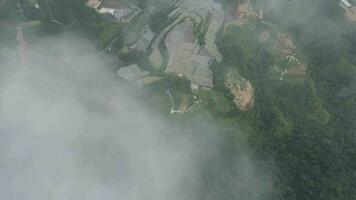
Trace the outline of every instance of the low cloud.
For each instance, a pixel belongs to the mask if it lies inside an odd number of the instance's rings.
[[[30,44],[26,50],[25,66],[21,64],[19,49],[2,50],[5,65],[1,65],[0,100],[0,190],[2,199],[25,199],[30,200],[61,199],[114,200],[121,199],[130,200],[153,199],[157,200],[170,199],[198,199],[205,196],[201,193],[210,194],[204,198],[217,199],[225,193],[222,187],[227,184],[232,197],[238,199],[243,195],[247,199],[260,199],[265,192],[264,178],[257,173],[252,160],[244,150],[232,160],[231,173],[226,172],[220,149],[223,141],[214,131],[216,130],[211,124],[208,117],[194,121],[183,127],[164,118],[146,106],[140,98],[123,85],[113,72],[109,70],[107,62],[111,58],[100,54],[87,42],[78,38],[64,34],[55,38],[46,38],[35,44]],[[209,169],[212,180],[204,180]],[[207,181],[211,181],[211,186],[207,186]],[[241,194],[244,190],[249,194]],[[209,187],[214,189],[206,192]],[[221,181],[216,180],[221,176]]]

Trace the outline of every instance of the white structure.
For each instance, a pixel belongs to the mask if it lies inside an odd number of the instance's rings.
[[[128,81],[133,82],[138,86],[141,87],[143,84],[143,78],[149,74],[148,72],[142,71],[135,63],[134,65],[130,65],[125,67],[120,68],[117,72],[120,77]]]
[[[349,8],[353,5],[347,0],[340,0],[341,4],[347,8]]]
[[[98,12],[104,14],[104,13],[108,13],[112,15],[117,19],[120,20],[125,21],[125,18],[127,18],[134,13],[134,10],[120,4],[115,1],[111,1],[93,0],[88,0],[87,5],[86,3],[87,6],[95,8]]]
[[[120,19],[127,16],[132,13],[134,12],[130,9],[126,8],[118,8],[120,9],[116,9],[114,13],[115,18]]]
[[[99,11],[99,13],[105,14],[103,13],[108,13],[112,15],[114,15],[116,9],[110,8],[101,8],[97,11]]]
[[[105,14],[103,13],[108,13],[112,15],[117,19],[123,21],[125,21],[125,18],[129,16],[133,13],[133,10],[126,8],[111,8],[103,7],[98,10],[99,12],[100,13]]]

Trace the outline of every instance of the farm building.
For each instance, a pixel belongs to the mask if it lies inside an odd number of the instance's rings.
[[[104,13],[108,13],[112,15],[117,19],[121,21],[127,21],[131,16],[134,12],[134,10],[124,5],[112,0],[90,0],[87,2],[87,6],[95,8],[98,12],[104,14]]]

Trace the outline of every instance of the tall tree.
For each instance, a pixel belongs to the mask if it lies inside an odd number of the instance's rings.
[[[15,1],[13,0],[0,0],[0,18],[4,17],[7,14],[12,10],[11,7],[13,7],[15,3]]]

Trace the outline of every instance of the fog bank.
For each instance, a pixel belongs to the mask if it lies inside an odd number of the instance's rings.
[[[134,95],[127,87],[123,85],[115,74],[107,68],[109,57],[99,54],[88,42],[69,35],[63,35],[56,38],[46,38],[35,44],[30,44],[26,50],[25,65],[21,64],[21,53],[16,49],[9,49],[2,52],[6,60],[2,60],[0,86],[0,191],[2,199],[25,199],[29,200],[62,199],[110,200],[114,199],[133,200],[150,199],[154,200],[175,199],[198,199],[202,197],[205,183],[203,170],[211,166],[222,169],[219,150],[222,140],[214,133],[215,129],[209,122],[209,118],[192,123],[192,127],[180,127],[159,115],[144,104],[142,99],[136,99],[141,95]],[[247,150],[241,149],[241,153],[231,162],[235,176],[219,171],[213,173],[221,174],[224,183],[229,183],[228,191],[236,191],[230,195],[235,198],[260,199],[265,193],[265,180],[257,173],[252,160],[248,155]],[[211,199],[218,199],[223,190],[217,184],[215,189],[208,192]]]

